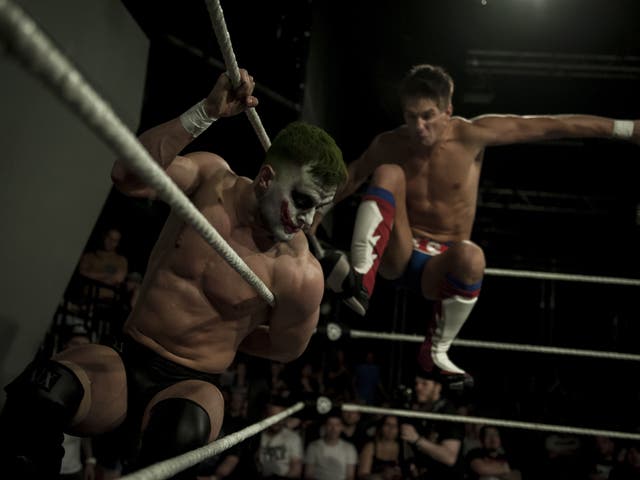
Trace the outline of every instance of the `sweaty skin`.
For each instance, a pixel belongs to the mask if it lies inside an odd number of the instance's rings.
[[[278,345],[278,339],[271,335],[264,337],[271,342],[261,348],[273,350],[266,355],[286,361],[303,351],[317,322],[318,306],[323,290],[322,272],[317,262],[310,254],[304,235],[299,231],[291,235],[289,242],[277,241],[258,217],[257,203],[251,180],[233,174],[219,157],[203,152],[191,155],[208,173],[206,178],[191,196],[191,200],[218,232],[275,295],[278,305],[275,310],[287,309],[298,312],[297,318],[287,318],[272,314],[271,309],[252,287],[198,234],[172,214],[168,220],[151,255],[139,301],[125,325],[125,331],[137,341],[172,361],[200,371],[215,373],[222,371],[229,366],[238,350],[243,350],[243,340],[260,325],[268,325],[287,338],[287,345]],[[248,353],[253,353],[249,340]]]
[[[366,153],[366,161],[377,165],[389,162],[388,158],[403,167],[406,179],[406,196],[407,214],[413,235],[417,237],[428,237],[440,242],[465,240],[470,237],[476,209],[477,196],[482,160],[482,150],[465,145],[459,141],[462,119],[452,118],[445,131],[442,139],[430,148],[413,141],[406,126],[381,134]]]

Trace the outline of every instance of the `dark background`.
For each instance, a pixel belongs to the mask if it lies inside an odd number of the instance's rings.
[[[258,88],[259,114],[270,137],[288,122],[301,118],[317,123],[334,135],[349,163],[365,149],[373,136],[402,122],[394,87],[406,70],[415,63],[434,63],[443,65],[455,79],[454,114],[470,117],[484,113],[542,114],[580,113],[632,119],[640,113],[640,3],[636,0],[530,0],[364,1],[279,0],[244,2],[226,1],[222,5],[238,62],[253,74],[258,85],[274,91],[288,101],[279,101]],[[638,278],[640,215],[638,188],[640,148],[627,143],[604,139],[585,139],[489,148],[486,154],[473,240],[484,248],[488,266]],[[637,363],[459,348],[452,349],[452,358],[475,375],[478,385],[474,398],[484,415],[628,430],[640,427],[638,403],[640,370]],[[466,338],[639,353],[638,287],[630,287],[486,277],[479,303],[460,336]],[[213,65],[222,60],[204,2],[124,0],[126,6],[152,41],[140,131],[176,116],[208,93],[222,69]],[[109,225],[118,225],[124,233],[122,250],[130,259],[131,269],[144,272],[146,260],[168,211],[163,204],[130,200],[113,191],[96,226],[96,232]],[[352,328],[423,333],[429,307],[381,282],[368,317],[362,320],[331,301],[333,308],[324,318],[351,324]],[[218,122],[188,148],[210,150],[222,155],[240,175],[254,176],[262,159],[262,148],[244,115]],[[367,349],[374,349],[390,383],[409,381],[416,346],[358,341],[345,346],[356,362]],[[340,247],[348,248],[357,196],[334,209],[334,232],[324,234]],[[310,352],[331,350],[319,339],[313,339]]]

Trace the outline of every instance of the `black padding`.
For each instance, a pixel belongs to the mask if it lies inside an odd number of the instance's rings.
[[[184,398],[169,398],[159,402],[151,409],[149,423],[143,433],[138,465],[142,467],[179,455],[207,444],[211,429],[210,417],[204,408],[195,402]]]
[[[58,424],[62,428],[67,427],[76,413],[84,394],[84,389],[80,381],[71,369],[62,364],[55,361],[50,360],[45,362],[32,363],[26,370],[5,388],[8,398],[14,399],[26,407],[38,409],[38,414],[50,417],[50,421]]]
[[[76,413],[84,394],[84,388],[74,373],[67,367],[57,362],[49,360],[44,362],[33,362],[25,371],[6,387],[7,400],[0,416],[0,426],[2,441],[0,445],[0,463],[10,474],[8,478],[57,478],[64,451],[62,447],[63,431],[68,426]]]

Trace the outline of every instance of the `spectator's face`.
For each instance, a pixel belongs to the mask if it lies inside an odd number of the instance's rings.
[[[104,250],[108,252],[114,252],[117,248],[121,239],[121,235],[119,231],[112,229],[107,232],[104,238]]]
[[[390,417],[386,417],[381,427],[381,435],[383,439],[390,440],[396,439],[398,436],[398,422],[397,418],[393,416],[388,416]]]
[[[612,439],[608,437],[602,436],[595,437],[595,442],[597,451],[604,455],[609,455],[613,454],[615,449],[615,445]]]
[[[340,436],[343,430],[343,424],[341,419],[337,417],[329,417],[325,424],[325,438],[330,441],[337,440]]]
[[[631,446],[628,450],[627,455],[627,462],[631,465],[635,467],[640,467],[640,446],[636,445],[635,446]]]
[[[240,393],[234,392],[231,396],[229,403],[229,410],[238,414],[242,413],[244,410],[246,400],[244,395]]]
[[[342,417],[344,424],[350,426],[354,425],[358,423],[360,419],[360,412],[354,411],[343,411],[342,413]]]
[[[277,414],[285,410],[285,408],[281,406],[274,405],[268,404],[266,408],[266,418]],[[282,429],[286,420],[285,419],[271,426],[266,429],[270,432],[274,434],[280,432]]]
[[[439,385],[435,381],[419,377],[415,377],[415,388],[416,400],[420,403],[424,403],[431,402],[437,400],[439,392]]]
[[[485,449],[492,451],[496,451],[501,448],[501,440],[500,435],[497,429],[488,427],[484,432],[484,436],[482,440],[482,443]]]

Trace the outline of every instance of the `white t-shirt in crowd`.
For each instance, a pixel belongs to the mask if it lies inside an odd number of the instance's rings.
[[[314,478],[318,480],[342,480],[346,479],[347,471],[347,466],[355,466],[357,463],[357,452],[354,446],[350,443],[341,439],[334,445],[329,445],[322,439],[317,439],[309,444],[306,451],[305,460],[305,464],[314,466]]]
[[[260,439],[260,445],[258,455],[261,471],[263,476],[276,475],[285,476],[289,470],[291,460],[294,459],[302,460],[303,454],[303,449],[301,437],[295,432],[285,427],[282,430],[274,435],[270,435],[267,431],[262,433]]]
[[[65,434],[64,435],[63,447],[65,452],[62,460],[60,474],[71,474],[79,472],[83,469],[83,465],[81,461],[81,446],[82,438]]]

